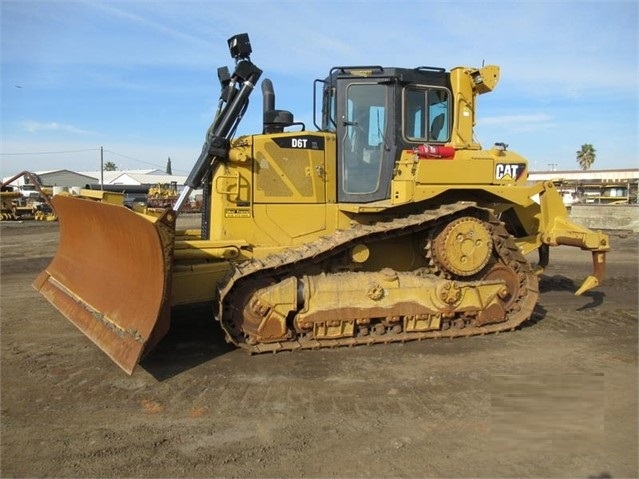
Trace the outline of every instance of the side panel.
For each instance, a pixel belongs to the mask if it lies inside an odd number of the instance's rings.
[[[455,150],[454,158],[446,159],[434,159],[422,158],[417,161],[415,179],[416,183],[427,184],[465,184],[488,185],[511,185],[515,184],[526,185],[528,173],[527,161],[515,152],[494,148],[490,150],[473,151],[467,150]],[[405,150],[403,161],[407,160]]]
[[[302,132],[264,135],[254,137],[253,152],[253,203],[325,203],[326,199],[325,183],[326,179],[325,152],[325,135]]]
[[[299,244],[316,239],[320,235],[327,234],[326,213],[326,204],[315,205],[303,204],[298,205],[280,204],[261,205],[257,203],[254,207],[254,223],[259,230],[267,232],[270,237],[274,238],[276,245],[288,245]]]
[[[435,160],[423,159],[418,161],[415,177],[416,184],[473,184],[477,185],[492,184],[494,177],[494,163],[492,158],[483,158],[479,159],[453,159],[449,160],[441,159],[433,159]]]
[[[213,198],[211,212],[211,239],[218,241],[244,241],[254,248],[275,248],[297,244],[314,239],[335,227],[326,227],[326,203],[335,201],[335,134],[303,131],[251,136],[242,140],[242,144],[236,144],[229,160],[219,168],[213,179]]]

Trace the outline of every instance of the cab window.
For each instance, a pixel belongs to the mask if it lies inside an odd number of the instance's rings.
[[[447,142],[450,138],[450,96],[448,90],[440,88],[418,88],[413,87],[405,89],[404,100],[404,118],[403,125],[405,138],[409,141],[424,143],[429,142]]]

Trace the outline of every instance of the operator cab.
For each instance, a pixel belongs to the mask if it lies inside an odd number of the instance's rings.
[[[450,141],[452,118],[452,99],[449,75],[443,68],[419,67],[414,69],[386,68],[378,66],[366,67],[334,67],[326,80],[316,80],[316,85],[321,82],[323,93],[322,118],[321,125],[315,125],[319,130],[335,132],[337,140],[338,201],[345,203],[361,203],[389,199],[393,168],[402,150],[414,148],[424,143],[441,144]]]

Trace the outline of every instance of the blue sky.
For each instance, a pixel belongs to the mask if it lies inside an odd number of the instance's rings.
[[[598,151],[594,169],[638,167],[638,1],[518,1],[320,1],[57,1],[1,0],[1,104],[2,118],[0,175],[5,177],[23,170],[99,170],[99,147],[105,147],[104,161],[112,161],[121,169],[164,168],[170,156],[174,174],[188,174],[198,156],[219,95],[217,67],[233,65],[225,41],[235,33],[250,33],[254,61],[274,83],[277,107],[291,111],[312,130],[312,80],[325,77],[332,65],[378,65],[404,67],[496,64],[501,67],[501,80],[495,91],[480,98],[476,136],[486,148],[499,140],[527,158],[532,170],[577,169],[575,153],[583,143],[592,143]],[[261,95],[257,89],[238,133],[261,132]]]

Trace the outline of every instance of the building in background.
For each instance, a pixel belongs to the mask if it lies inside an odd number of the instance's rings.
[[[172,176],[170,175],[166,175],[162,170],[156,169],[136,169],[132,170],[121,170],[105,171],[101,174],[99,170],[93,171],[84,171],[79,173],[92,177],[97,178],[97,184],[99,184],[102,177],[105,185],[108,184],[143,184],[138,182],[127,183],[117,179],[125,175],[131,174],[138,175],[159,175]]]
[[[639,168],[633,169],[581,170],[547,171],[529,172],[528,182],[547,181],[552,181],[563,196],[564,203],[568,206],[575,204],[637,204],[638,196]]]
[[[82,186],[89,183],[93,183],[97,181],[95,177],[82,173],[75,172],[70,170],[63,169],[59,170],[39,171],[34,173],[38,178],[43,187],[54,187],[67,188]],[[20,189],[25,185],[29,185],[30,182],[28,178],[24,176],[20,176],[9,185],[19,188]],[[12,177],[3,178],[2,183],[10,179]]]

